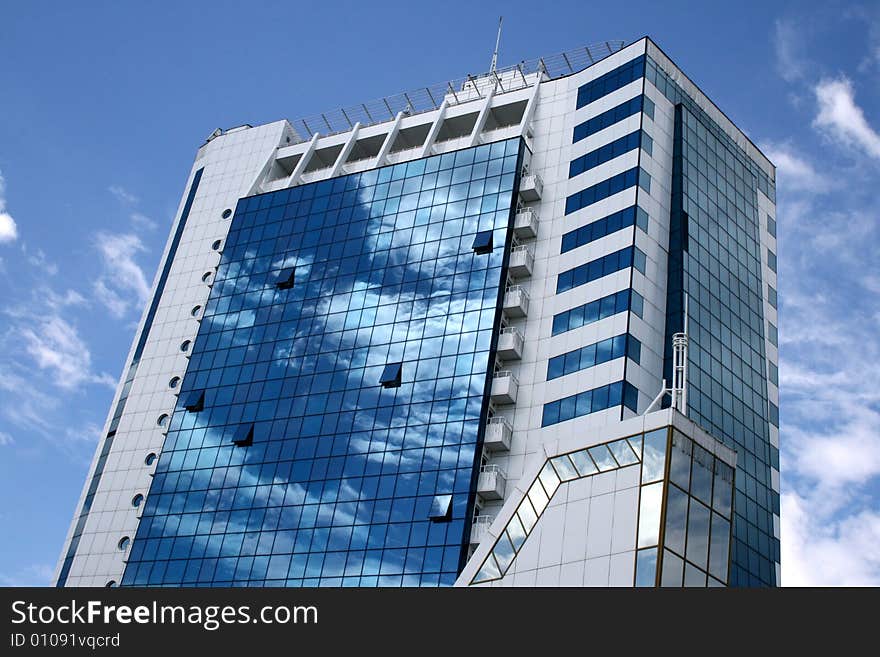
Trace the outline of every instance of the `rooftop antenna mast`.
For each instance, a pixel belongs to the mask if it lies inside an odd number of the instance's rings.
[[[498,53],[499,49],[501,33],[502,27],[503,17],[502,15],[499,19],[498,29],[495,47],[492,58],[491,63],[490,69],[490,73],[495,73],[497,66]]]

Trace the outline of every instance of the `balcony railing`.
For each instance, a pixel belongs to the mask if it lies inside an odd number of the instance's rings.
[[[470,541],[470,545],[476,545],[482,542],[488,535],[488,531],[494,517],[487,515],[479,515],[474,518],[471,530]]]
[[[512,247],[508,268],[508,273],[515,278],[522,278],[530,276],[532,272],[534,263],[534,257],[530,247],[523,245]]]
[[[511,285],[506,289],[504,299],[503,308],[506,314],[510,317],[524,317],[528,315],[529,300],[529,296],[525,289],[518,285]]]
[[[514,232],[517,237],[521,239],[529,239],[537,237],[539,220],[538,214],[533,208],[520,208],[515,215],[514,224]]]
[[[496,372],[492,379],[491,389],[491,401],[498,404],[512,404],[516,402],[518,387],[518,381],[511,371],[506,370]]]
[[[522,357],[522,351],[524,343],[524,338],[521,332],[515,327],[506,327],[501,329],[496,352],[498,357],[503,360],[520,360]]]
[[[540,200],[542,196],[543,186],[543,181],[539,175],[531,173],[526,173],[521,177],[519,191],[520,197],[527,202],[531,202]]]
[[[497,415],[490,418],[487,424],[484,439],[484,447],[487,451],[494,452],[505,452],[510,450],[512,435],[512,428],[509,422],[502,416]]]
[[[477,493],[486,500],[498,500],[503,499],[505,490],[506,480],[506,475],[498,465],[491,464],[481,466],[478,480]]]

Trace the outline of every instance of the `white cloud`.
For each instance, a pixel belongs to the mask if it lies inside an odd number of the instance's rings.
[[[7,446],[12,444],[15,442],[13,438],[10,434],[0,431],[0,446]]]
[[[73,325],[55,314],[21,329],[21,335],[25,342],[25,349],[40,369],[48,371],[55,385],[64,389],[75,389],[86,383],[100,383],[115,387],[115,380],[107,374],[92,374],[91,353]]]
[[[49,308],[54,311],[57,311],[67,307],[80,306],[88,305],[86,299],[78,292],[72,289],[67,289],[64,293],[60,294],[49,288],[42,288],[37,291],[37,297]]]
[[[784,187],[791,190],[819,193],[828,191],[831,185],[829,180],[817,171],[807,159],[796,151],[790,144],[782,143],[764,142],[760,147],[762,151],[775,165],[777,169],[777,183],[780,188]]]
[[[99,279],[94,282],[93,289],[96,299],[108,309],[108,310],[115,318],[120,319],[124,316],[129,306],[128,302],[107,285],[104,279]]]
[[[880,390],[867,383],[876,379],[876,363],[880,357],[880,339],[875,328],[880,317],[880,298],[867,279],[865,264],[880,259],[880,230],[870,198],[858,193],[860,186],[877,187],[876,179],[858,179],[832,162],[820,168],[805,152],[806,144],[799,143],[799,151],[786,144],[774,144],[774,158],[780,170],[777,214],[781,247],[779,255],[780,306],[780,359],[782,507],[781,511],[782,583],[786,586],[868,584],[880,582],[880,560],[875,547],[880,520],[871,491],[880,474]]]
[[[133,205],[139,202],[139,198],[121,186],[117,185],[111,185],[107,190],[122,203],[128,205]]]
[[[823,79],[815,86],[814,90],[818,106],[818,112],[813,125],[827,136],[849,147],[856,148],[863,151],[872,157],[880,159],[880,135],[871,126],[865,117],[863,110],[856,104],[851,80],[844,75],[834,79]]]
[[[18,236],[17,224],[13,218],[7,211],[5,193],[5,179],[0,171],[0,244],[5,243],[12,242],[16,240]]]
[[[16,240],[18,236],[17,225],[11,215],[4,211],[0,211],[0,243],[9,242]]]
[[[121,318],[133,304],[141,307],[148,297],[150,289],[146,276],[135,260],[137,254],[148,251],[138,236],[133,234],[112,234],[101,232],[96,237],[95,244],[101,256],[104,272],[94,284],[95,294],[100,302],[105,305],[114,316]]]
[[[138,205],[140,201],[139,197],[119,185],[113,185],[108,187],[108,191],[122,204],[131,208]],[[151,218],[139,211],[131,209],[129,216],[133,228],[143,230],[155,230],[158,224]]]
[[[58,274],[58,265],[49,261],[45,253],[42,249],[38,248],[32,253],[26,256],[28,263],[35,267],[40,269],[45,273],[51,276]],[[22,244],[25,254],[28,250]]]
[[[880,552],[876,548],[880,541],[880,514],[873,510],[867,509],[833,518],[816,514],[811,502],[797,493],[784,493],[781,498],[781,534],[782,585],[788,586],[880,586]]]
[[[77,428],[67,427],[64,433],[67,438],[72,441],[83,441],[90,445],[96,444],[100,439],[102,435],[102,427],[93,422],[89,422],[84,426]]]
[[[44,587],[51,586],[54,570],[52,566],[45,564],[33,564],[25,567],[14,574],[0,573],[0,586],[9,587]]]
[[[812,399],[808,396],[798,399],[793,393],[792,404],[813,406],[814,422],[821,423],[823,413],[845,412],[846,416],[812,430],[799,426],[787,426],[785,438],[794,447],[790,452],[786,465],[803,477],[812,480],[828,495],[829,490],[847,486],[864,484],[880,474],[880,433],[876,430],[880,423],[880,414],[870,408],[869,403],[856,397],[850,402],[832,395]],[[848,385],[838,397],[855,393]],[[821,374],[814,377],[814,382],[827,382]],[[789,391],[789,384],[783,380],[782,385]]]
[[[132,224],[137,228],[148,230],[155,230],[158,226],[156,222],[149,217],[139,212],[133,212],[130,216]]]
[[[776,58],[777,70],[781,77],[787,81],[792,82],[803,77],[806,63],[803,53],[803,29],[790,20],[777,20],[775,24],[775,35],[774,42]]]

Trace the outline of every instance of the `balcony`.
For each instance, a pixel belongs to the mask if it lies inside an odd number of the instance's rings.
[[[531,239],[537,236],[539,220],[537,212],[530,208],[522,208],[516,213],[514,221],[514,232],[517,238],[524,239]]]
[[[491,464],[482,466],[480,470],[477,487],[477,492],[484,500],[501,500],[504,496],[506,481],[506,477],[502,470],[496,465]]]
[[[494,452],[504,452],[509,451],[512,438],[512,427],[504,417],[496,415],[489,419],[486,428],[484,440],[484,447],[487,451]]]
[[[489,536],[488,531],[493,519],[492,516],[486,515],[479,515],[474,518],[471,530],[470,537],[470,544],[474,546],[480,544],[483,540]]]
[[[491,386],[491,401],[496,404],[512,404],[516,402],[518,387],[518,381],[514,375],[508,370],[495,372]]]
[[[524,340],[522,333],[516,327],[506,327],[501,329],[499,336],[496,353],[501,360],[520,360],[522,357],[522,352]]]
[[[519,191],[520,197],[527,202],[531,202],[540,200],[542,196],[543,182],[541,178],[536,174],[525,174],[521,177]]]
[[[505,292],[503,304],[503,310],[509,317],[516,318],[528,316],[529,296],[525,289],[518,285],[512,285],[507,288]]]
[[[515,278],[522,278],[531,276],[534,262],[534,257],[530,249],[526,245],[514,246],[511,251],[508,268],[508,273]]]

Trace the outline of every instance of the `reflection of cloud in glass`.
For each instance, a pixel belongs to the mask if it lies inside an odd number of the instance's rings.
[[[238,206],[181,391],[206,389],[204,413],[175,413],[123,583],[260,583],[269,578],[290,585],[424,585],[451,584],[457,571],[466,527],[467,497],[476,456],[476,443],[499,286],[502,249],[480,257],[470,250],[475,231],[493,229],[497,246],[506,241],[519,139],[244,199]],[[430,502],[435,494],[453,495],[451,522],[429,523]],[[387,362],[403,362],[401,387],[381,389],[378,378]],[[254,423],[255,443],[244,449],[227,445],[236,426]],[[280,290],[275,285],[278,270],[295,266],[294,286]]]

